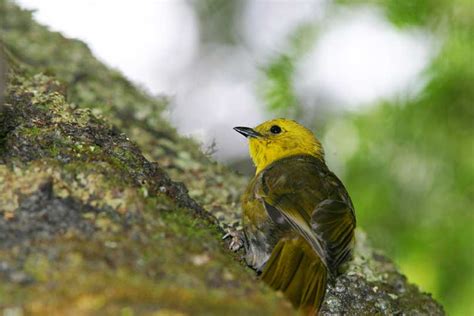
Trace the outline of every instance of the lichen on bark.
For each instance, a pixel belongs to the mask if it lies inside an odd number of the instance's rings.
[[[0,311],[46,314],[80,313],[87,314],[230,314],[289,315],[296,313],[282,295],[266,287],[240,259],[241,253],[232,254],[221,239],[225,227],[239,225],[239,198],[247,180],[206,157],[194,142],[177,134],[160,114],[166,105],[166,98],[156,99],[136,88],[119,74],[98,62],[83,43],[65,38],[35,23],[29,13],[4,0],[0,0],[1,30],[10,67],[3,110],[0,115]],[[345,266],[341,275],[330,283],[321,314],[443,314],[442,307],[407,281],[390,260],[369,247],[364,232],[358,232],[354,260]]]
[[[32,76],[17,70],[10,73],[4,111],[1,116],[0,189],[0,278],[0,308],[6,309],[19,306],[27,313],[115,313],[132,310],[138,313],[161,311],[204,314],[208,311],[216,313],[275,313],[280,310],[291,312],[289,304],[262,285],[255,282],[255,277],[229,254],[220,238],[221,231],[214,217],[188,196],[184,186],[171,180],[160,166],[145,159],[137,146],[115,127],[92,114],[90,109],[81,109],[66,102],[59,82],[42,74]]]

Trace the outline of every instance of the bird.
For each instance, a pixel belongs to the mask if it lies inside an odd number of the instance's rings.
[[[350,197],[342,182],[327,168],[321,143],[311,131],[293,120],[281,118],[267,121],[254,128],[244,127],[233,128],[248,139],[250,155],[256,168],[255,176],[251,180],[241,198],[243,231],[240,245],[245,249],[244,257],[247,264],[259,273],[262,280],[274,289],[283,293],[296,309],[310,315],[316,315],[324,299],[328,279],[337,276],[340,265],[350,260],[355,241],[354,232],[356,225],[355,211]]]

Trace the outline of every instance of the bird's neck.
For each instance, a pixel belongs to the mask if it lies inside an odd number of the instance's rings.
[[[316,142],[305,146],[284,147],[278,146],[272,146],[271,144],[267,144],[265,147],[261,146],[250,146],[250,154],[255,165],[256,169],[256,174],[260,173],[263,170],[268,166],[274,162],[287,157],[301,155],[309,155],[315,157],[319,159],[324,160],[324,153],[320,143]]]

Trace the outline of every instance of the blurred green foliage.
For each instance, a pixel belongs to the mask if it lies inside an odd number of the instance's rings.
[[[266,102],[268,110],[275,112],[286,112],[296,108],[297,99],[292,88],[292,76],[294,72],[294,63],[293,58],[285,54],[281,54],[265,67],[262,69],[265,75],[265,80],[263,81],[259,90]]]
[[[313,46],[317,31],[317,26],[310,23],[305,23],[298,26],[292,31],[286,44],[286,50],[276,55],[268,61],[269,62],[260,68],[264,75],[263,80],[260,81],[258,90],[261,96],[265,101],[267,108],[270,112],[277,113],[281,116],[288,117],[297,117],[301,115],[301,109],[297,106],[298,101],[293,89],[293,78],[295,71],[295,62],[300,58]]]
[[[372,4],[381,7],[390,21],[399,28],[421,27],[434,35],[441,44],[439,53],[427,70],[425,76],[429,82],[415,99],[389,101],[377,105],[362,113],[345,114],[328,121],[324,127],[323,140],[337,144],[324,144],[334,149],[336,154],[327,158],[338,170],[352,197],[357,211],[359,225],[368,231],[375,245],[384,250],[397,262],[410,280],[429,292],[445,306],[447,312],[452,315],[474,315],[474,215],[474,60],[474,10],[471,0],[441,1],[406,0],[370,1],[340,1],[343,5]],[[277,60],[263,71],[270,81],[279,82],[265,92],[265,100],[270,109],[279,109],[295,104],[293,91],[288,79],[293,75],[287,61],[281,63]],[[274,95],[281,96],[279,100]]]
[[[198,17],[200,28],[200,38],[203,43],[223,43],[231,45],[238,41],[235,30],[238,19],[244,3],[243,1],[211,0],[201,1],[195,0],[191,0],[190,3],[193,7]]]

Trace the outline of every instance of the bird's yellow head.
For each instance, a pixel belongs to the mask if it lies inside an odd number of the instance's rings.
[[[274,119],[265,122],[254,128],[242,127],[236,127],[233,129],[248,138],[249,142],[249,149],[250,155],[256,167],[257,174],[267,166],[273,162],[280,159],[291,156],[304,154],[311,155],[320,159],[324,159],[324,153],[321,144],[311,131],[293,120],[283,119]]]

